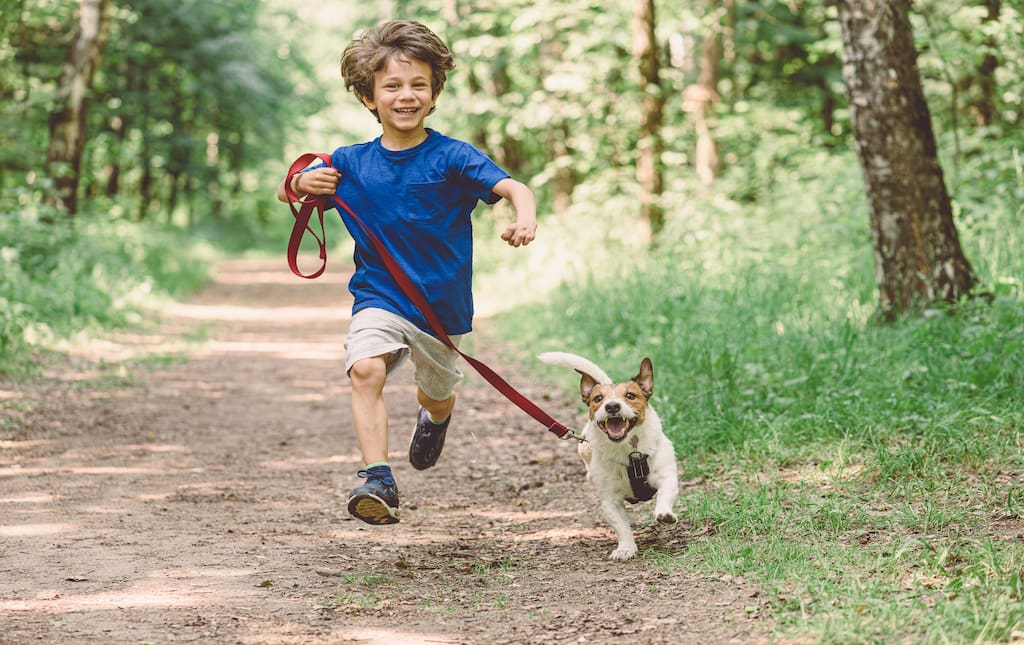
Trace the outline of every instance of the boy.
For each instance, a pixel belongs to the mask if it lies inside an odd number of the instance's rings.
[[[433,112],[447,76],[455,64],[445,43],[424,25],[412,21],[387,22],[353,40],[342,53],[341,72],[346,84],[382,125],[381,137],[366,143],[338,148],[332,155],[332,168],[322,166],[293,176],[291,189],[298,195],[339,195],[376,233],[413,282],[417,283],[454,342],[470,331],[473,312],[471,288],[472,266],[472,211],[478,201],[492,204],[505,197],[512,203],[517,219],[500,235],[511,247],[527,246],[536,236],[536,209],[533,193],[474,147],[424,127],[425,117]],[[402,293],[362,229],[344,212],[339,212],[355,244],[355,271],[348,286],[354,297],[353,314],[346,344],[346,370],[351,380],[353,422],[365,467],[357,473],[367,481],[349,494],[348,509],[353,516],[373,525],[399,522],[399,492],[388,461],[388,421],[382,393],[387,377],[407,359],[413,360],[420,409],[408,452],[411,465],[420,470],[432,467],[440,456],[455,402],[454,388],[463,376],[456,366],[457,353],[435,337],[423,315]],[[278,199],[287,202],[284,182],[278,187]]]

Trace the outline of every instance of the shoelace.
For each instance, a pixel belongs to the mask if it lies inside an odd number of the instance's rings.
[[[395,486],[396,483],[393,477],[389,477],[378,473],[372,473],[365,469],[361,469],[356,472],[357,477],[367,480],[367,483],[373,482],[381,484],[383,486]]]

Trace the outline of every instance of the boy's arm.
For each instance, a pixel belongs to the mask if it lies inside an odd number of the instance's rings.
[[[301,198],[309,194],[326,195],[335,194],[340,178],[340,174],[337,170],[327,167],[320,167],[304,172],[299,172],[292,176],[292,191]],[[285,182],[289,180],[285,178],[279,185],[277,192],[277,197],[279,201],[287,203],[289,201],[285,190]]]
[[[533,193],[526,185],[507,176],[498,182],[491,190],[496,194],[510,201],[516,213],[516,221],[509,225],[500,237],[510,245],[514,247],[524,246],[535,239],[537,225],[536,216],[536,206]]]

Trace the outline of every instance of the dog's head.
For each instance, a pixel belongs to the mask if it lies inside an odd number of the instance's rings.
[[[612,442],[619,442],[626,438],[630,431],[644,423],[649,398],[653,395],[653,367],[650,358],[644,358],[641,363],[639,373],[630,381],[613,384],[599,384],[590,376],[583,374],[580,385],[582,400],[589,408],[589,417],[604,433]]]

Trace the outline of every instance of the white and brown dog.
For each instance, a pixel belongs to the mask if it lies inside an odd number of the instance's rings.
[[[624,502],[637,503],[655,498],[654,518],[660,524],[670,524],[677,521],[672,509],[678,496],[677,464],[673,445],[663,432],[660,419],[649,401],[653,391],[653,367],[649,357],[642,360],[639,373],[629,382],[616,383],[600,368],[585,358],[564,352],[549,352],[537,356],[543,362],[572,368],[581,374],[580,391],[583,402],[589,407],[589,419],[582,433],[585,440],[579,444],[579,452],[587,468],[587,478],[595,486],[604,516],[617,535],[618,544],[609,557],[613,560],[626,560],[636,556],[637,548]]]

